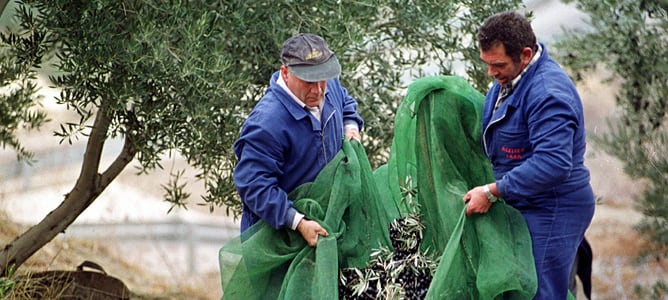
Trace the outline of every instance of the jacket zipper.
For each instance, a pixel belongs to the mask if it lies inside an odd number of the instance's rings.
[[[505,111],[504,114],[498,118],[496,119],[494,119],[486,126],[482,136],[483,140],[483,144],[485,152],[488,158],[490,156],[489,154],[487,145],[486,140],[486,135],[488,130],[492,125],[501,120],[506,116]],[[492,114],[492,118],[494,113],[494,111]]]

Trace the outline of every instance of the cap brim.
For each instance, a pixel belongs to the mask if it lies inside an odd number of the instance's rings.
[[[326,81],[336,77],[340,75],[341,71],[341,67],[338,60],[333,54],[330,59],[324,63],[317,65],[302,65],[290,66],[289,70],[299,78],[302,80],[309,82],[315,82]]]

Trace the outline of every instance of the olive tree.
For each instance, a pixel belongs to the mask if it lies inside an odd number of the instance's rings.
[[[620,82],[615,98],[616,107],[615,114],[607,120],[609,129],[606,133],[594,135],[593,141],[603,150],[621,161],[625,173],[643,185],[643,192],[635,198],[635,208],[644,215],[635,228],[650,241],[652,246],[644,249],[641,258],[663,260],[668,256],[668,162],[668,149],[668,1],[636,0],[575,0],[576,7],[589,16],[588,28],[568,31],[560,40],[558,46],[563,57],[561,61],[573,71],[576,80],[582,80],[584,73],[603,68],[609,76],[603,79],[609,82]],[[650,287],[635,286],[634,292],[642,299],[660,299],[668,293],[668,282],[660,278]]]
[[[65,142],[75,138],[85,138],[87,143],[79,177],[61,204],[42,220],[0,250],[0,273],[6,274],[9,267],[18,266],[72,223],[132,161],[137,161],[140,175],[161,167],[161,155],[173,153],[183,157],[206,188],[200,202],[212,208],[223,207],[228,214],[238,215],[241,207],[230,176],[236,161],[231,147],[245,117],[264,92],[270,75],[280,67],[279,52],[284,40],[299,32],[311,32],[324,36],[343,64],[342,81],[360,104],[359,110],[366,121],[363,144],[375,166],[384,163],[391,143],[394,114],[406,86],[413,78],[427,74],[451,74],[454,61],[475,87],[485,90],[490,81],[477,58],[475,31],[484,18],[498,11],[518,7],[521,1],[505,0],[483,2],[462,0],[444,1],[304,1],[259,1],[55,0],[17,0],[17,26],[3,35],[3,44],[13,53],[22,53],[21,47],[29,46],[35,55],[19,60],[30,67],[21,71],[33,75],[48,62],[57,71],[49,76],[51,84],[60,90],[56,102],[79,115],[79,119],[63,123],[55,134]],[[180,183],[182,171],[175,171],[168,180],[165,199],[177,206],[184,206],[191,197],[186,184]],[[100,170],[102,148],[110,138],[122,139],[123,146],[109,166]],[[22,99],[34,104],[33,93],[24,93]]]
[[[577,8],[588,14],[589,20],[587,29],[568,31],[560,40],[557,46],[563,56],[561,61],[573,71],[576,80],[582,80],[585,73],[598,69],[606,70],[605,74],[610,74],[604,80],[608,82],[621,82],[615,96],[616,108],[615,115],[608,119],[608,132],[593,136],[593,141],[603,150],[621,161],[626,174],[644,185],[643,192],[635,198],[635,206],[644,216],[635,228],[648,239],[653,247],[644,248],[641,257],[664,260],[668,253],[668,158],[665,154],[668,150],[668,1],[626,0],[576,0]],[[637,285],[633,291],[642,299],[662,299],[668,292],[668,282],[660,278],[649,288]]]
[[[588,27],[581,29],[567,31],[557,45],[562,57],[560,61],[572,70],[575,80],[582,80],[586,73],[598,69],[604,69],[609,76],[603,79],[608,82],[621,82],[615,96],[617,110],[614,116],[608,119],[609,132],[593,136],[596,143],[609,154],[619,159],[624,164],[624,172],[634,179],[641,180],[647,183],[643,193],[636,199],[636,206],[645,216],[637,228],[646,234],[655,242],[663,256],[668,254],[668,187],[668,159],[665,154],[668,150],[668,39],[668,1],[628,0],[610,0],[606,1],[578,0],[574,1],[580,10],[588,14]]]

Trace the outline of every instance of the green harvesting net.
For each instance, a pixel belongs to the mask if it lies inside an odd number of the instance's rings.
[[[465,217],[462,196],[472,187],[493,181],[491,168],[480,147],[480,116],[484,97],[459,76],[435,76],[419,79],[410,85],[407,95],[396,113],[395,134],[388,163],[375,170],[371,168],[363,148],[358,142],[345,142],[341,152],[321,172],[315,181],[301,186],[290,194],[296,208],[311,219],[319,221],[331,234],[327,237],[321,237],[316,248],[309,247],[298,233],[288,230],[275,230],[263,222],[257,223],[237,238],[225,244],[219,254],[223,299],[434,299],[531,299],[537,289],[529,234],[521,214],[501,201],[493,205],[487,214]],[[407,232],[413,239],[401,236]],[[401,226],[413,226],[403,231]]]

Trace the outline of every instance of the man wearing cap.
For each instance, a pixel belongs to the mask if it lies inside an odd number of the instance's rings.
[[[357,111],[357,103],[338,80],[342,66],[321,36],[306,33],[293,36],[284,43],[281,53],[282,66],[272,76],[265,94],[251,112],[241,129],[240,137],[233,146],[238,160],[234,173],[235,184],[242,201],[243,207],[240,231],[243,232],[258,221],[263,220],[275,229],[288,228],[298,231],[310,246],[315,246],[319,235],[328,236],[328,232],[316,222],[307,219],[292,206],[292,202],[287,197],[287,193],[304,183],[311,182],[323,168],[341,149],[344,138],[360,140],[360,131],[364,123]]]

